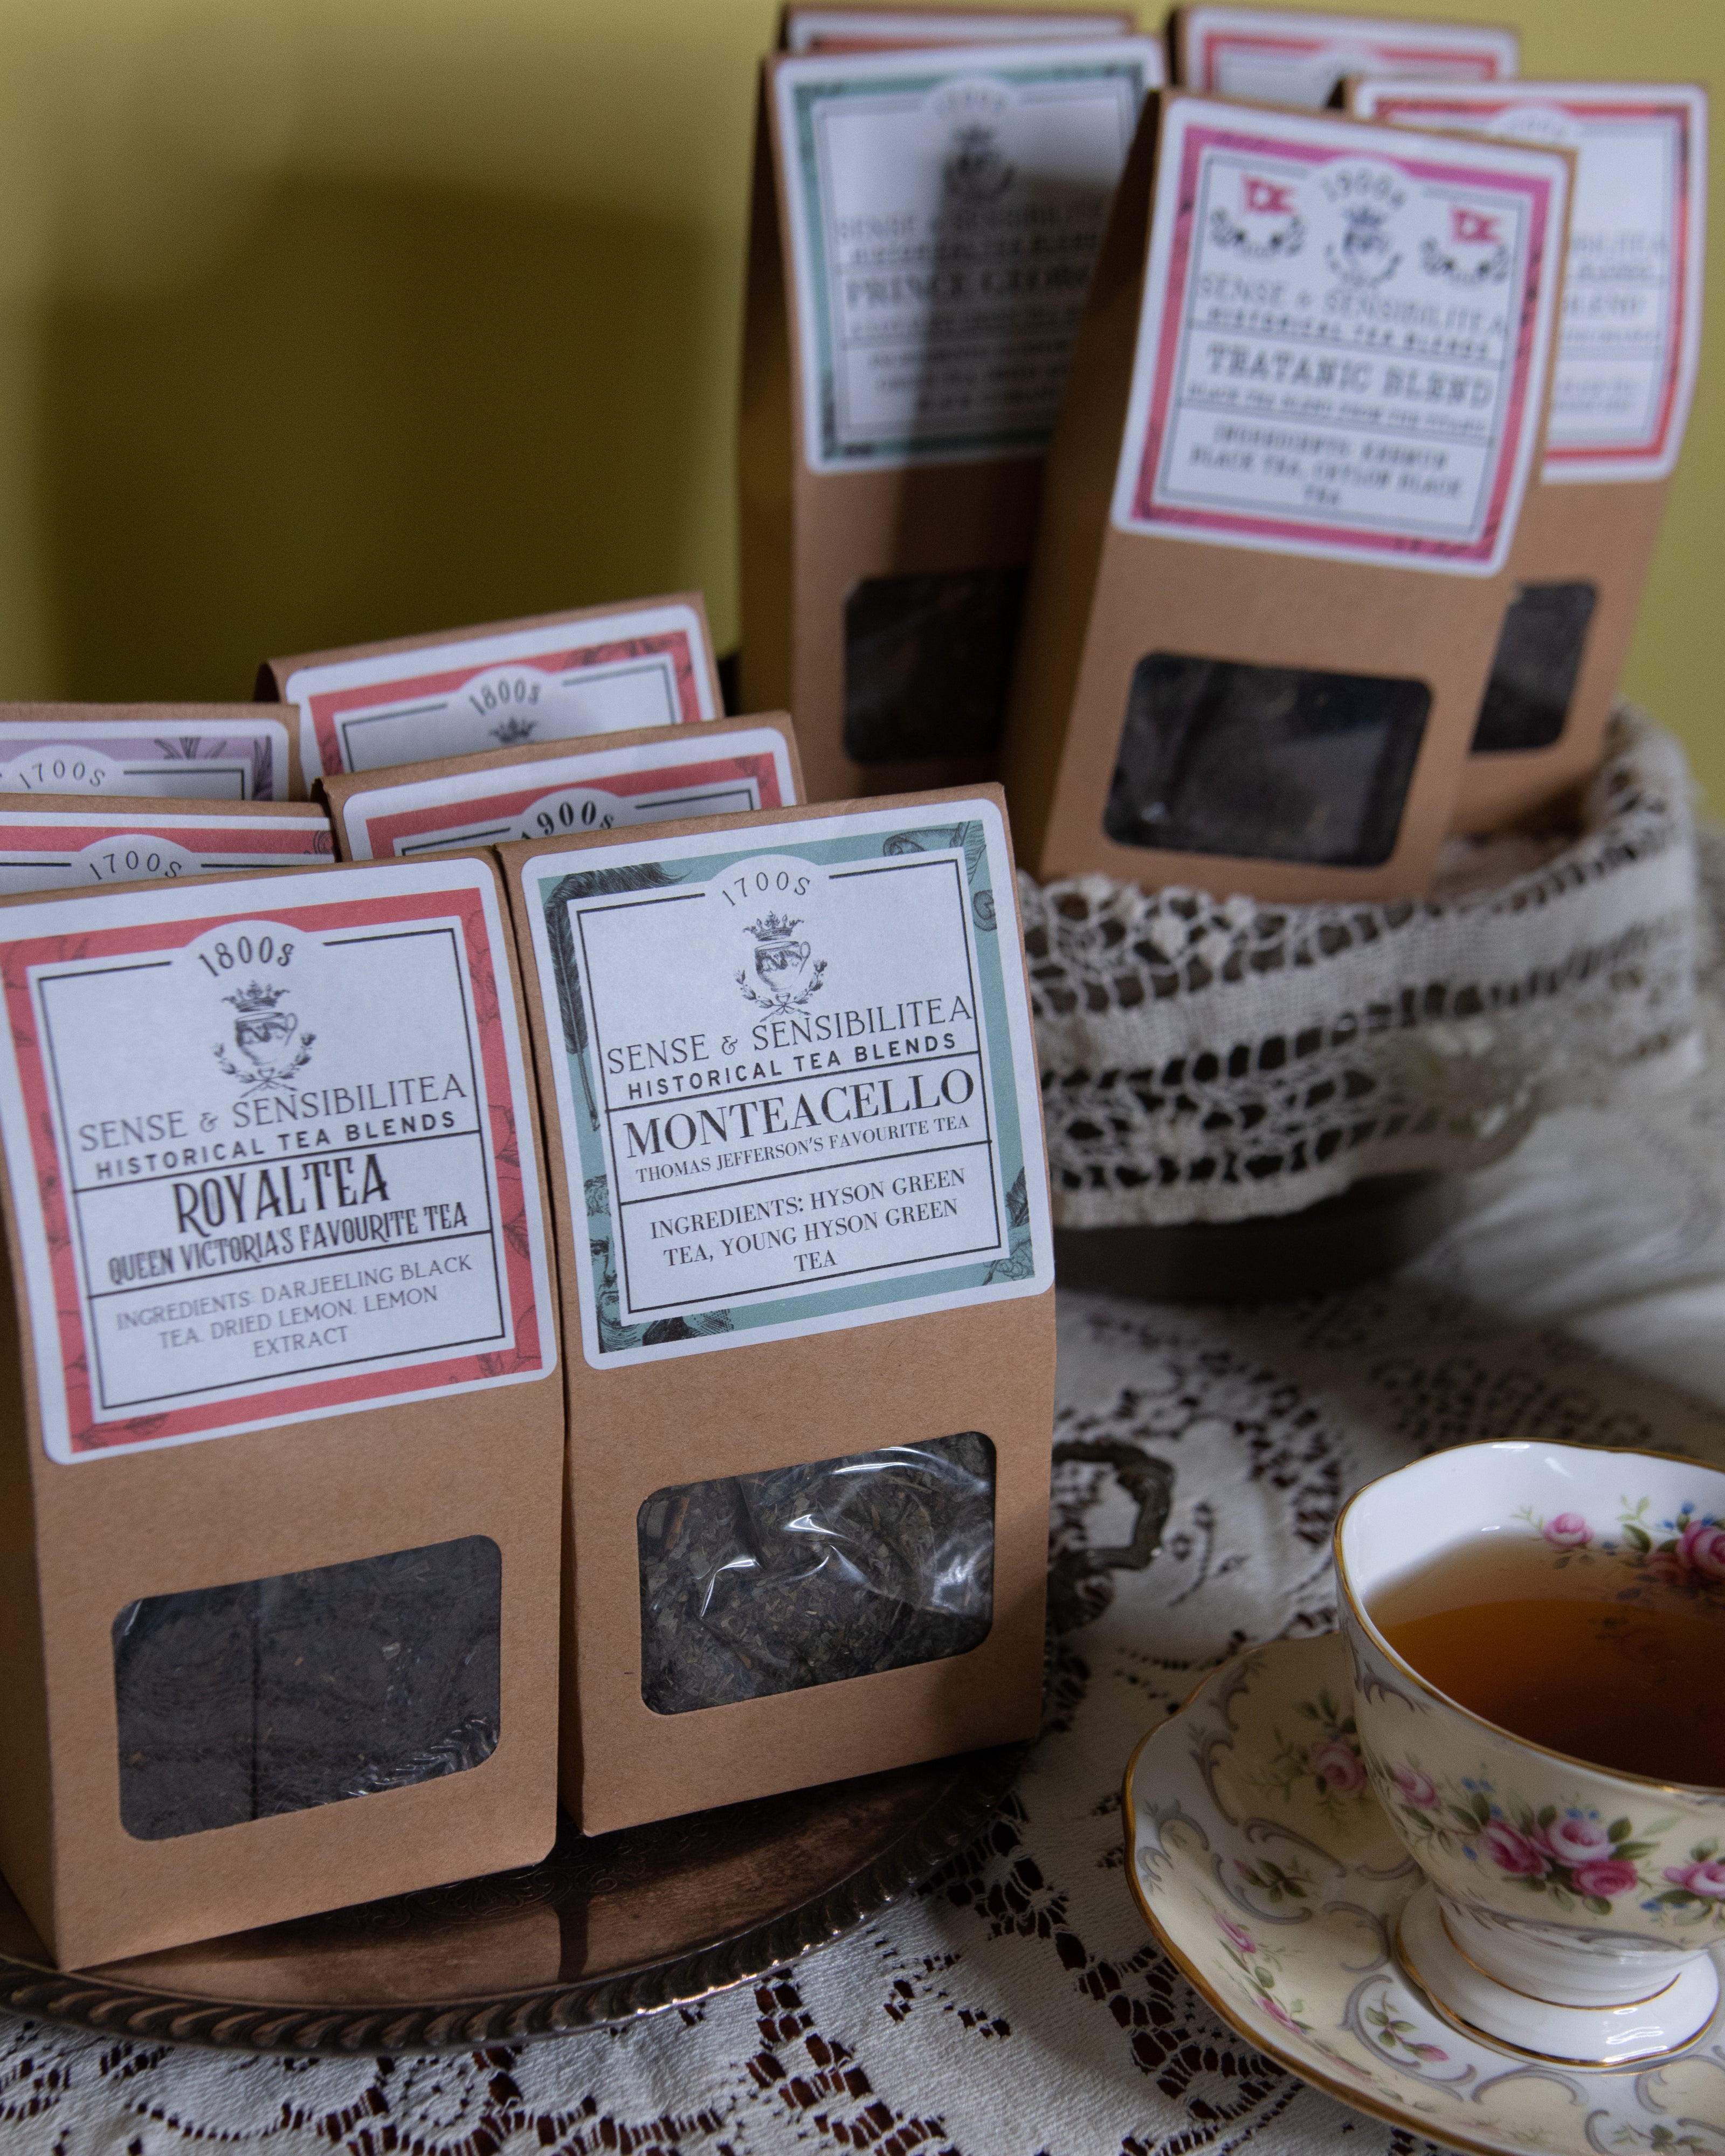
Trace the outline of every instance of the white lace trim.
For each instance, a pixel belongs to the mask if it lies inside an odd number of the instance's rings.
[[[1509,1152],[1541,1114],[1559,1106],[1609,1103],[1636,1086],[1675,1085],[1698,1068],[1697,865],[1687,767],[1678,744],[1640,713],[1620,706],[1575,840],[1450,840],[1431,897],[1419,901],[1290,906],[1175,888],[1149,894],[1096,875],[1040,886],[1019,875],[1057,1224],[1074,1227],[1227,1220],[1300,1209],[1369,1174],[1477,1168]]]

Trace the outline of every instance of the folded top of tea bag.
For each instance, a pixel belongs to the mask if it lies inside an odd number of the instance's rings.
[[[1014,11],[868,3],[840,7],[801,4],[801,0],[790,0],[782,11],[778,44],[793,54],[869,49],[897,46],[1034,41],[1131,33],[1137,26],[1132,10]]]

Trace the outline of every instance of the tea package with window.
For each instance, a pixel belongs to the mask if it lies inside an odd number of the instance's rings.
[[[1598,767],[1609,715],[1623,671],[1695,388],[1702,321],[1707,173],[1707,94],[1693,85],[1597,82],[1408,83],[1372,79],[1348,85],[1349,108],[1363,116],[1427,129],[1463,129],[1507,140],[1566,144],[1577,157],[1566,287],[1543,464],[1529,491],[1507,567],[1497,651],[1461,784],[1454,824],[1462,831],[1491,830],[1562,803]]]
[[[254,704],[0,702],[0,793],[170,798],[217,803],[304,800],[307,796],[290,731],[280,716],[259,711]]]
[[[1163,76],[1161,46],[1147,38],[1089,38],[781,55],[765,62],[757,135],[739,448],[744,704],[793,712],[811,796],[821,799],[985,779],[993,775],[1049,441],[1092,264],[1144,93]]]
[[[1054,1359],[1051,1240],[1037,1077],[1010,855],[998,788],[704,819],[502,850],[532,1015],[566,1317],[572,1599],[564,1636],[563,1803],[588,1833],[1033,1734],[1039,1715]]]
[[[334,859],[335,844],[328,814],[316,803],[236,802],[226,804],[172,799],[79,797],[48,793],[23,798],[0,794],[0,896],[54,891],[90,891],[112,885],[160,880],[244,869],[326,865]]]
[[[265,661],[259,671],[257,697],[296,706],[299,749],[308,780],[605,732],[712,720],[723,710],[702,599],[695,593]]]
[[[860,4],[835,7],[803,4],[803,0],[790,0],[781,13],[779,47],[795,54],[876,49],[892,46],[1011,42],[1132,34],[1137,27],[1133,11],[988,9],[985,8],[892,4],[894,0],[860,0]]]
[[[0,1336],[0,1710],[9,1739],[0,1794],[0,1869],[59,1964],[81,1966],[537,1860],[552,1842],[562,1411],[533,1111],[512,950],[492,864],[472,858],[200,879],[0,903],[0,981],[10,1015],[0,1062],[1,1183],[10,1262]]]
[[[578,746],[534,745],[395,767],[383,774],[355,773],[319,781],[343,858],[416,858],[427,853],[786,805],[803,798],[795,742],[788,716],[778,713],[707,722],[693,737],[681,726],[651,727],[594,737]]]
[[[1093,870],[1147,886],[1182,884],[1286,901],[1411,896],[1424,891],[1450,818],[1500,629],[1501,578],[1543,429],[1568,211],[1570,152],[1486,143],[1165,92],[1147,113],[1098,265],[1053,453],[1004,760],[1019,859],[1040,880]]]
[[[1519,62],[1519,38],[1511,28],[1412,17],[1379,17],[1237,5],[1198,4],[1175,8],[1168,24],[1175,85],[1229,98],[1316,109],[1327,106],[1344,77],[1366,74],[1468,84],[1499,81],[1516,76]]]

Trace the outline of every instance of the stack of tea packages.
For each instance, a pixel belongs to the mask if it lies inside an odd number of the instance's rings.
[[[1204,4],[1145,37],[1126,13],[792,5],[760,78],[741,424],[743,717],[725,717],[702,603],[686,594],[268,662],[249,705],[0,707],[3,1197],[9,1263],[0,1458],[0,1869],[54,1958],[74,1967],[540,1859],[562,1805],[588,1835],[1033,1733],[1038,1720],[1054,1353],[1050,1202],[1014,866],[1298,900],[1420,892],[1444,836],[1558,813],[1596,761],[1692,392],[1698,339],[1705,103],[1689,86],[1519,80],[1509,32]]]

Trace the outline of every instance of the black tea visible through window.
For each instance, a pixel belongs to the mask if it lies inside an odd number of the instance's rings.
[[[1160,850],[1343,866],[1377,866],[1393,854],[1431,704],[1430,690],[1417,680],[1263,666],[1158,652],[1144,656],[1134,669],[1117,767],[1102,819],[1106,836],[1118,844]]]
[[[895,762],[993,752],[1002,732],[1027,572],[1014,569],[896,575],[865,579],[853,588],[846,602],[844,744],[846,755],[858,763]]]
[[[1474,755],[1536,751],[1553,746],[1563,734],[1598,595],[1592,583],[1575,583],[1520,586],[1506,613],[1471,749]]]
[[[480,1765],[496,1748],[500,1726],[501,1552],[490,1537],[470,1537],[325,1568],[133,1601],[112,1626],[122,1825],[136,1839],[164,1840],[424,1782]]]
[[[995,1450],[986,1435],[968,1432],[782,1469],[660,1489],[644,1502],[638,1516],[642,1638],[641,1694],[649,1709],[669,1715],[948,1658],[979,1646],[991,1627]]]

